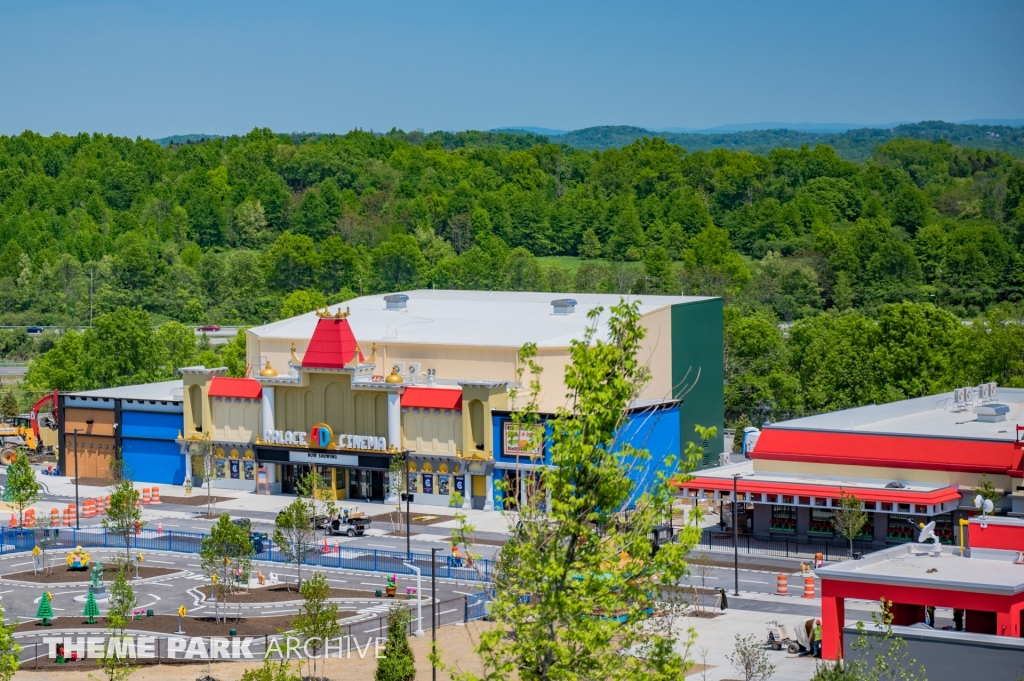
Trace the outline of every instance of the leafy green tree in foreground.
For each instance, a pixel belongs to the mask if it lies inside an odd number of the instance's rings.
[[[4,609],[0,604],[0,681],[10,681],[18,670],[20,666],[20,656],[21,646],[15,641],[13,634],[18,622],[9,624],[3,623]]]
[[[665,462],[667,471],[650,490],[637,497],[627,520],[622,512],[634,497],[628,467],[661,464],[650,460],[649,453],[618,440],[626,408],[648,380],[648,371],[636,358],[644,334],[636,302],[612,306],[610,319],[599,309],[590,313],[592,326],[582,341],[573,341],[570,365],[566,368],[567,404],[547,423],[551,463],[529,487],[514,537],[502,550],[495,579],[494,628],[484,633],[477,648],[490,679],[550,680],[573,679],[641,680],[681,679],[689,663],[674,647],[678,640],[652,617],[663,586],[675,586],[685,573],[685,555],[699,537],[694,524],[682,529],[678,543],[667,544],[654,554],[647,533],[671,513],[672,486],[683,480],[678,459]],[[541,437],[535,400],[540,389],[534,346],[521,350],[522,363],[532,372],[530,403],[515,415],[521,427]],[[608,340],[601,340],[596,329],[608,323]],[[453,676],[466,681],[475,678],[471,672]],[[698,449],[691,444],[687,455],[694,458]]]
[[[329,603],[330,588],[322,573],[315,573],[312,578],[302,584],[300,591],[305,601],[300,612],[292,621],[292,626],[300,635],[311,654],[307,660],[307,664],[312,666],[312,674],[307,679],[315,681],[321,678],[317,675],[317,663],[319,652],[332,640],[340,637],[341,629],[338,623],[338,607],[336,603]]]
[[[140,492],[135,488],[131,479],[126,473],[125,468],[118,455],[111,463],[111,469],[116,481],[109,489],[110,495],[110,502],[105,515],[101,522],[104,529],[119,537],[124,541],[126,553],[125,560],[125,565],[131,565],[131,540],[137,529],[141,530],[147,522],[142,520],[141,506],[137,503],[141,498]]]
[[[275,519],[275,529],[273,535],[273,541],[276,548],[296,565],[298,586],[301,591],[303,585],[302,578],[302,563],[305,557],[316,550],[314,543],[316,538],[308,502],[300,497],[291,502]]]
[[[247,581],[251,568],[251,557],[254,552],[248,531],[232,522],[228,514],[223,514],[211,528],[209,535],[201,541],[200,554],[202,568],[214,583],[212,591],[216,596],[218,610],[223,609],[225,623],[227,615],[228,599],[232,585],[236,578]],[[220,615],[215,609],[215,620]]]
[[[850,645],[852,650],[859,653],[869,661],[859,660],[847,662],[847,666],[853,668],[857,673],[855,678],[861,681],[926,681],[927,677],[924,667],[908,654],[906,641],[893,633],[892,628],[893,615],[892,610],[892,602],[882,598],[879,612],[872,612],[873,627],[877,634],[871,634],[862,622],[857,622],[858,639]]]
[[[410,611],[396,601],[391,606],[388,612],[387,627],[387,639],[382,656],[378,658],[377,666],[374,677],[374,681],[413,681],[416,674],[414,657],[408,639],[408,626],[412,618]]]
[[[126,633],[138,602],[133,590],[126,577],[130,563],[119,566],[110,594],[106,632],[108,636],[108,642],[104,656],[99,664],[109,681],[124,681],[139,668],[131,662],[133,658],[129,655],[127,645],[134,643]]]
[[[28,461],[27,450],[22,449],[18,452],[13,461],[7,468],[7,478],[4,493],[4,500],[13,506],[18,513],[19,519],[19,527],[24,525],[24,511],[43,497],[41,487],[35,476],[35,472]]]
[[[302,677],[296,673],[292,665],[283,659],[276,661],[266,658],[262,666],[244,671],[241,677],[241,681],[302,681]]]
[[[853,552],[853,540],[860,535],[868,519],[868,513],[863,510],[861,501],[854,495],[846,492],[840,487],[839,507],[833,510],[833,526],[837,534],[847,539],[851,557]]]
[[[14,395],[12,390],[8,390],[0,401],[0,413],[5,421],[9,422],[12,417],[19,415],[20,409],[17,399]]]

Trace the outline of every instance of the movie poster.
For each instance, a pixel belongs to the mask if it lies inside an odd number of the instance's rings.
[[[450,475],[446,474],[438,474],[438,495],[450,495]]]
[[[420,474],[422,478],[423,492],[425,494],[433,494],[433,474],[427,473]]]

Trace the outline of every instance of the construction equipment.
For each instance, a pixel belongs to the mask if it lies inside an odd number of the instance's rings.
[[[0,462],[7,466],[13,461],[18,447],[24,447],[33,453],[50,455],[54,454],[54,446],[44,444],[40,426],[55,431],[57,427],[57,415],[56,408],[58,391],[54,390],[52,393],[48,393],[34,404],[28,415],[16,416],[12,418],[10,423],[0,423]],[[49,412],[39,412],[47,403],[52,403],[55,411]]]

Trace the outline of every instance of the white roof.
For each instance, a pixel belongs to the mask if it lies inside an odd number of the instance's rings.
[[[870,405],[771,424],[771,428],[855,432],[894,435],[911,435],[1012,441],[1016,438],[1015,425],[1024,422],[1024,389],[1006,388],[999,386],[994,402],[1009,407],[1005,421],[993,422],[979,421],[975,409],[980,403],[961,411],[953,411],[953,392],[878,405]]]
[[[415,290],[402,293],[408,295],[407,310],[387,310],[383,294],[357,298],[331,307],[332,311],[349,308],[352,314],[348,318],[354,334],[361,344],[367,342],[439,345],[463,345],[518,348],[530,341],[541,347],[566,347],[573,339],[582,339],[589,322],[587,313],[600,305],[606,310],[602,318],[607,319],[607,310],[625,297],[618,294],[583,294],[438,290]],[[260,339],[300,340],[310,339],[318,321],[315,311],[295,317],[250,329],[247,331]],[[632,296],[641,302],[639,311],[644,315],[666,307],[711,299],[706,297],[662,296]],[[573,314],[554,314],[551,302],[565,297],[577,301]]]
[[[1024,591],[1024,566],[1015,563],[1019,552],[1005,550],[973,548],[967,556],[960,556],[958,547],[944,546],[940,556],[928,555],[934,544],[913,542],[868,554],[860,560],[849,560],[816,569],[817,576],[824,579],[885,584],[1010,595]]]
[[[179,379],[170,381],[116,387],[71,393],[70,395],[86,397],[95,397],[117,399],[152,400],[169,401],[181,401],[183,397],[183,381]]]

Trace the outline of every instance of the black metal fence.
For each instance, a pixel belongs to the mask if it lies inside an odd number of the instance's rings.
[[[738,550],[744,554],[804,559],[813,559],[816,553],[822,553],[824,560],[833,562],[845,560],[850,557],[850,546],[848,541],[842,539],[810,538],[799,543],[795,538],[783,537],[774,537],[769,535],[739,534],[738,539]],[[733,551],[734,547],[732,533],[717,530],[705,529],[695,550],[718,551]],[[877,550],[871,541],[853,540],[853,552],[862,554]]]

